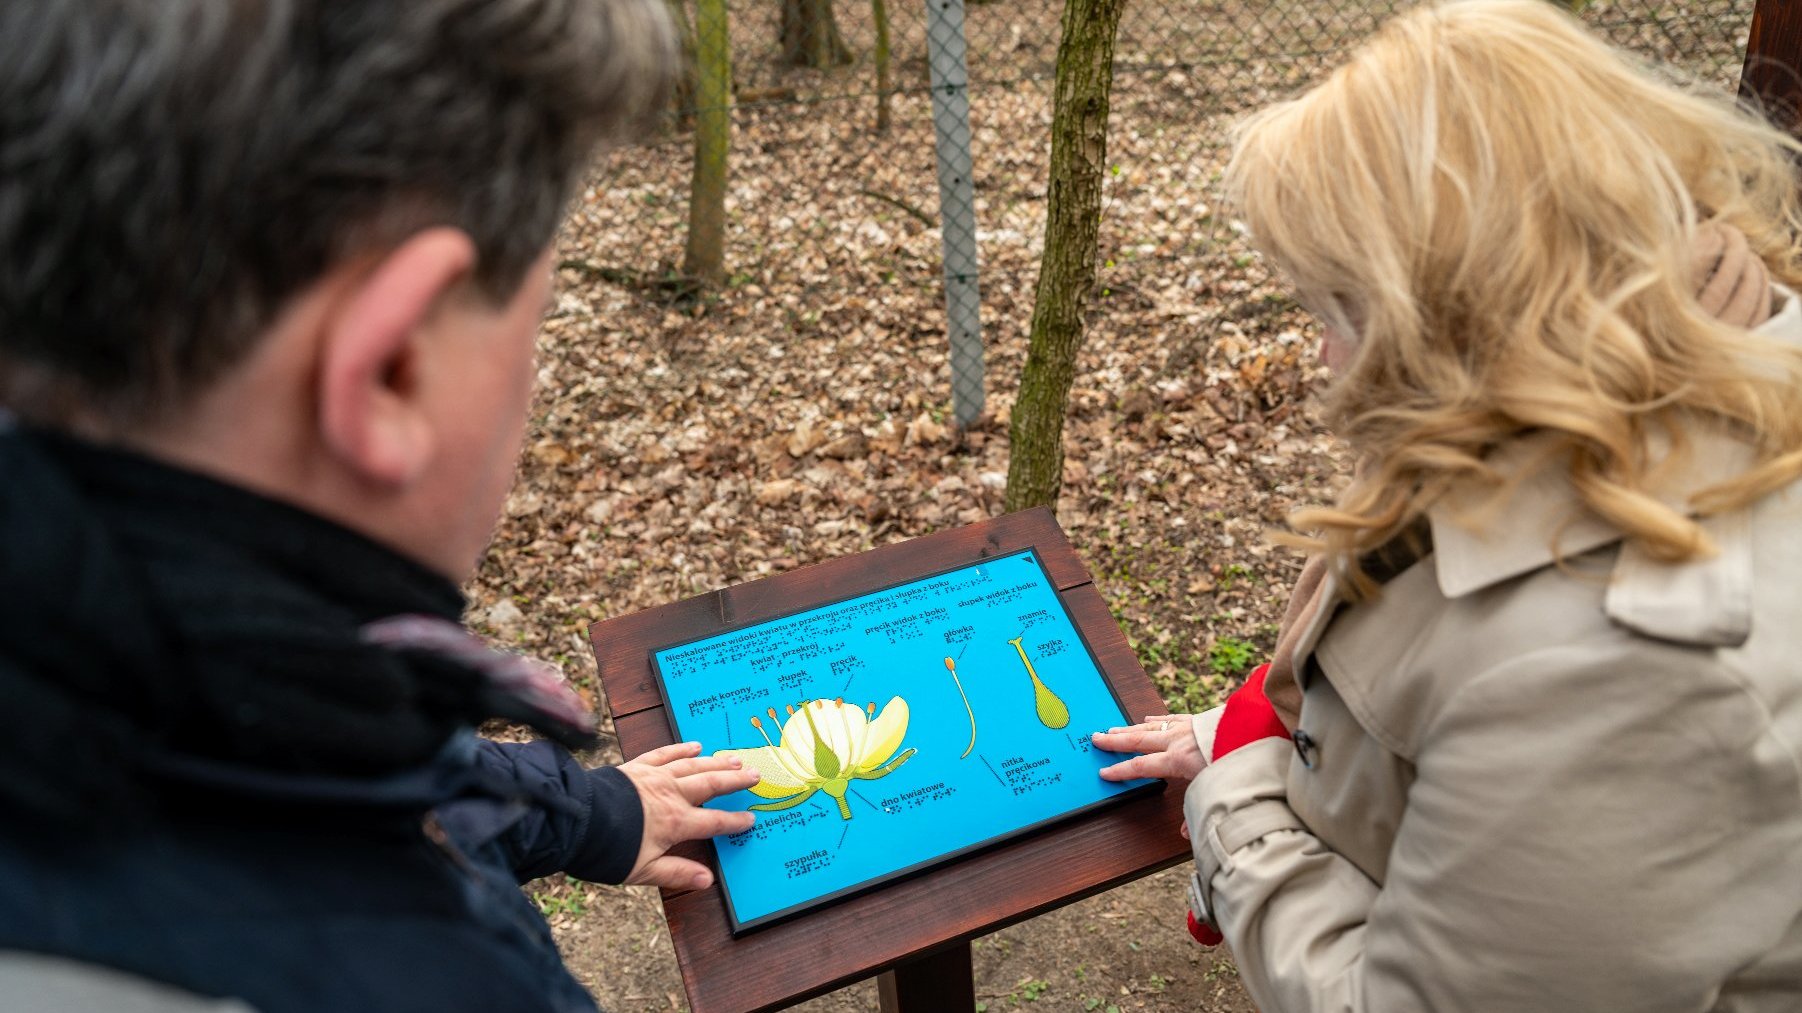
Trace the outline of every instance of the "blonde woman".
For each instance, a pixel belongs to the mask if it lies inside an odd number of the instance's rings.
[[[1195,902],[1231,945],[1248,990],[1267,1013],[1310,1011],[1802,1010],[1802,310],[1795,142],[1725,100],[1659,81],[1544,0],[1476,0],[1415,10],[1395,20],[1320,87],[1253,117],[1240,134],[1226,184],[1255,241],[1325,324],[1330,418],[1360,463],[1337,504],[1298,517],[1318,556],[1273,665],[1215,713],[1167,718],[1097,737],[1106,749],[1139,753],[1105,775],[1193,777],[1185,808],[1197,866]]]

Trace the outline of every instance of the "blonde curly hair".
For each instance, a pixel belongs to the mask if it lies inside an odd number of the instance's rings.
[[[1396,18],[1323,83],[1299,98],[1263,110],[1240,126],[1224,183],[1256,246],[1293,281],[1300,302],[1353,341],[1357,352],[1327,394],[1330,421],[1360,459],[1357,474],[1334,507],[1303,511],[1292,520],[1310,546],[1357,574],[1357,559],[1406,530],[1454,486],[1502,489],[1509,479],[1484,462],[1490,450],[1529,432],[1547,433],[1584,505],[1660,558],[1676,562],[1713,551],[1698,524],[1654,495],[1663,436],[1681,457],[1691,426],[1724,425],[1744,435],[1757,452],[1753,468],[1694,497],[1690,508],[1701,514],[1738,508],[1802,476],[1802,352],[1715,320],[1696,301],[1693,254],[1699,229],[1734,226],[1781,285],[1802,282],[1796,141],[1724,96],[1660,79],[1544,0],[1471,0],[1423,7]]]

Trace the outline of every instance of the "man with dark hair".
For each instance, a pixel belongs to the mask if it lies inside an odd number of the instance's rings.
[[[624,136],[659,110],[676,56],[660,0],[12,0],[0,5],[0,446],[0,942],[0,1009],[593,1009],[517,882],[561,870],[589,879],[693,889],[711,881],[704,865],[664,853],[675,843],[749,828],[752,815],[700,807],[758,776],[679,744],[612,768],[587,770],[551,742],[506,746],[476,738],[473,726],[495,716],[529,724],[570,746],[593,742],[593,718],[545,667],[486,649],[461,629],[459,590],[486,546],[520,446],[533,374],[533,337],[550,288],[550,244],[565,203],[595,147]]]

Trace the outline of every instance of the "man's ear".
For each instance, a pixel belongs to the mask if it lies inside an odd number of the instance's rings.
[[[328,450],[363,480],[390,487],[408,486],[424,472],[437,450],[437,432],[420,399],[423,348],[419,338],[439,307],[454,296],[475,264],[476,254],[472,240],[460,230],[436,227],[410,237],[350,283],[323,331],[316,393],[320,434]]]

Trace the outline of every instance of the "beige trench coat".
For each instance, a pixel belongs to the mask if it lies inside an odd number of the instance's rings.
[[[1265,1013],[1621,1010],[1638,1013],[1802,1011],[1802,482],[1742,513],[1703,521],[1720,554],[1688,565],[1660,565],[1605,524],[1581,512],[1559,468],[1534,473],[1477,533],[1460,522],[1460,503],[1431,513],[1432,550],[1387,583],[1378,601],[1323,610],[1305,626],[1296,661],[1304,692],[1295,744],[1267,738],[1209,765],[1187,791],[1186,808],[1198,871],[1192,893],[1231,944],[1246,986]],[[1666,486],[1668,502],[1744,469],[1749,451],[1728,437],[1698,433],[1690,467]],[[1760,330],[1802,344],[1802,301],[1786,293],[1787,304]],[[1217,712],[1194,722],[1206,755]],[[1530,460],[1529,439],[1500,462]]]

